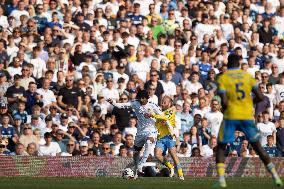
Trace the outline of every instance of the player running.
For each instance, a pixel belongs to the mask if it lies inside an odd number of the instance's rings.
[[[172,107],[172,100],[169,96],[165,96],[162,100],[162,104],[163,114],[162,116],[157,114],[151,114],[152,117],[156,119],[156,125],[158,132],[158,139],[156,143],[155,152],[155,157],[163,164],[170,169],[170,176],[171,178],[174,174],[174,168],[172,164],[165,158],[167,149],[169,153],[173,160],[176,167],[178,176],[180,180],[184,180],[183,172],[178,158],[176,153],[176,149],[175,145],[176,145],[175,137],[179,136],[175,136],[174,127],[175,129],[176,121],[176,113],[174,109]]]
[[[162,115],[162,112],[158,106],[152,103],[148,103],[149,96],[147,91],[143,90],[143,91],[138,92],[136,99],[138,100],[126,103],[115,103],[110,100],[107,101],[112,104],[114,105],[112,106],[121,107],[119,108],[128,107],[132,107],[136,115],[138,121],[137,126],[137,134],[135,138],[134,145],[134,152],[133,156],[134,164],[134,172],[135,176],[134,178],[135,180],[138,176],[138,170],[142,172],[142,167],[144,163],[146,163],[148,157],[151,151],[154,147],[157,136],[157,130],[155,126],[155,121],[154,119],[150,117],[150,111],[153,112],[158,115]],[[139,162],[140,156],[140,152],[144,145],[145,145],[145,149],[142,157],[140,161]]]
[[[260,159],[261,159],[272,176],[276,185],[281,187],[283,184],[276,171],[275,167],[267,153],[263,149],[260,144],[259,139],[260,135],[254,123],[253,108],[253,103],[252,98],[250,94],[253,92],[257,100],[261,101],[263,98],[262,94],[258,90],[255,79],[252,78],[250,74],[240,69],[239,68],[241,57],[234,55],[230,55],[228,58],[228,72],[222,74],[218,79],[218,91],[221,97],[222,101],[222,105],[224,112],[224,119],[219,132],[218,139],[218,144],[216,154],[216,159],[217,173],[219,177],[219,180],[215,186],[218,187],[225,187],[227,186],[224,175],[225,174],[224,155],[226,147],[226,144],[234,141],[234,134],[236,130],[242,131],[246,136],[254,150],[259,154]]]

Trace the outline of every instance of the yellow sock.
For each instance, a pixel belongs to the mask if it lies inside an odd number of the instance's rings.
[[[177,173],[179,177],[182,176],[183,176],[183,172],[181,168],[178,168],[177,171]]]
[[[225,173],[225,164],[223,163],[217,163],[217,173],[219,177],[224,177]]]
[[[169,161],[165,161],[164,164],[167,168],[172,169],[174,167]]]

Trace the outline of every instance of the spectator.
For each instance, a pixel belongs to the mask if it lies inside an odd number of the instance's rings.
[[[278,150],[275,144],[274,143],[274,137],[272,135],[268,135],[267,138],[267,145],[266,143],[263,147],[264,149],[270,157],[277,157],[279,153],[278,154]]]
[[[74,80],[74,78],[72,77],[66,77],[66,86],[60,89],[57,100],[60,107],[64,109],[70,104],[74,105],[75,109],[76,108],[79,112],[81,108],[81,93],[78,89],[73,86]]]
[[[28,124],[25,124],[23,128],[23,135],[20,136],[19,141],[19,142],[23,144],[26,149],[30,143],[33,143],[38,145],[38,141],[39,142],[36,137],[37,136],[33,135],[32,127]]]
[[[60,154],[61,150],[59,144],[55,142],[52,142],[52,137],[51,133],[47,132],[45,133],[44,134],[44,138],[46,143],[45,144],[40,146],[38,151],[38,155],[41,156],[58,156]]]
[[[27,156],[28,154],[25,150],[25,148],[23,144],[19,143],[17,143],[15,147],[15,152],[10,153],[9,155],[14,156]]]
[[[181,143],[179,152],[177,154],[178,157],[191,157],[191,146],[184,142],[182,143]]]
[[[37,147],[38,145],[34,143],[29,143],[27,147],[27,153],[31,156],[37,156],[38,155],[37,151]]]
[[[276,129],[275,124],[269,121],[269,112],[265,111],[262,114],[263,118],[263,122],[256,125],[261,134],[261,138],[260,140],[262,145],[265,145],[267,140],[267,136],[270,135],[272,135],[274,138],[274,143],[273,141],[274,145],[276,141]]]

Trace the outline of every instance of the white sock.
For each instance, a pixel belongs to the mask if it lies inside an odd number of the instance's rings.
[[[150,140],[147,140],[145,144],[145,149],[142,157],[140,161],[138,166],[141,166],[142,168],[143,164],[145,164],[151,151],[151,148],[153,144]]]

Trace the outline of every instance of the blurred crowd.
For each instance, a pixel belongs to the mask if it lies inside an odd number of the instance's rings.
[[[243,57],[241,69],[246,70],[257,80],[260,91],[265,95],[265,101],[255,103],[255,121],[261,135],[261,143],[271,157],[283,156],[284,148],[284,0],[278,0],[142,0],[1,0],[0,6],[0,155],[63,156],[81,156],[132,157],[137,120],[131,108],[114,108],[108,103],[107,99],[122,103],[134,100],[139,90],[147,90],[150,96],[149,102],[159,104],[164,95],[172,97],[177,113],[177,148],[179,157],[212,157],[217,143],[218,132],[223,118],[219,97],[216,93],[216,78],[227,70],[227,56],[234,53]],[[227,146],[227,157],[257,157],[242,132],[235,132],[235,141]]]

